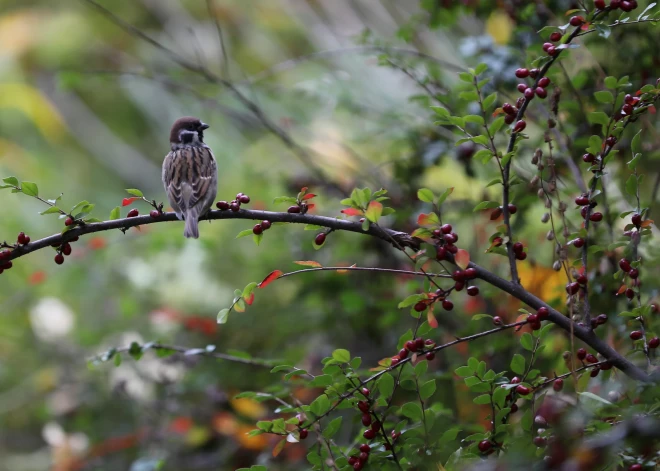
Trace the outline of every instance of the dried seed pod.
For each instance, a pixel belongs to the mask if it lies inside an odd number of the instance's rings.
[[[549,209],[552,208],[552,200],[548,198],[549,199],[546,199],[545,203],[545,207]]]
[[[545,193],[543,189],[544,188],[540,188],[537,192],[537,196],[540,198],[544,198],[545,197]]]
[[[540,180],[540,177],[537,175],[535,175],[530,181],[530,185],[534,187],[536,187],[538,184]]]
[[[550,241],[554,240],[555,236],[554,232],[555,231],[551,230],[546,234],[546,239]]]
[[[541,219],[542,224],[543,223],[547,223],[550,219],[550,214],[546,212],[547,213],[544,213]]]
[[[560,271],[562,267],[562,265],[560,261],[558,260],[554,262],[552,267],[554,271]]]
[[[558,210],[561,212],[565,212],[567,209],[567,205],[564,201],[560,202],[558,206]]]

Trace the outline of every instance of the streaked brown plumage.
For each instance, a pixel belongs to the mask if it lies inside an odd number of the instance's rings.
[[[193,117],[181,117],[173,124],[170,134],[171,151],[165,158],[163,165],[162,179],[169,202],[179,219],[185,219],[184,237],[199,238],[198,221],[211,207],[215,199],[217,191],[217,165],[211,150],[203,141],[203,131],[210,126]]]

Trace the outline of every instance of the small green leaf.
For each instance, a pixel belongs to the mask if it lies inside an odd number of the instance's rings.
[[[40,213],[42,215],[53,214],[55,214],[53,213],[60,214],[61,209],[56,206],[53,206]]]
[[[330,422],[323,431],[322,434],[326,439],[332,438],[337,432],[340,429],[342,421],[342,417],[337,417]]]
[[[474,374],[473,370],[470,367],[466,366],[461,366],[455,370],[455,372],[458,376],[463,377],[473,376]]]
[[[138,197],[143,197],[143,194],[140,190],[136,189],[126,189],[127,192],[132,195]]]
[[[491,201],[483,201],[474,207],[473,212],[475,212],[480,210],[496,208],[500,206],[501,205],[497,202]]]
[[[22,190],[23,193],[29,196],[34,196],[34,197],[38,196],[38,188],[37,184],[32,182],[24,181],[25,182],[21,182],[21,186]]]
[[[297,199],[295,197],[285,196],[279,196],[281,197],[276,197],[273,202],[276,204],[285,202],[288,203],[293,203],[293,204],[297,203]],[[343,201],[342,204],[344,204]]]
[[[110,220],[115,220],[120,218],[120,211],[121,211],[119,206],[116,206],[110,213]]]
[[[483,117],[478,115],[467,115],[463,117],[467,123],[471,123],[476,124],[481,126],[485,125]]]
[[[259,246],[263,238],[263,233],[259,234],[253,234],[253,240],[256,245]]]
[[[426,188],[422,188],[417,191],[417,196],[419,200],[428,203],[433,203],[435,196],[433,192],[430,189]]]
[[[585,397],[608,405],[613,405],[611,402],[593,393],[589,392],[578,392],[578,393],[581,397]]]
[[[496,102],[497,98],[497,92],[494,92],[485,98],[483,102],[483,106],[486,111]],[[502,120],[503,122],[503,117]]]
[[[383,209],[383,205],[376,201],[371,201],[368,205],[365,215],[368,220],[375,223],[378,221],[382,214]]]
[[[488,69],[487,64],[483,63],[481,63],[477,65],[474,72],[475,75],[479,75],[486,71]]]
[[[632,196],[636,196],[638,187],[638,183],[637,178],[635,175],[630,175],[628,179],[626,180],[625,187],[627,193]]]
[[[447,189],[438,197],[437,205],[440,206],[454,190],[454,187],[451,187]]]
[[[512,371],[517,374],[524,374],[525,368],[525,360],[523,356],[519,354],[515,354],[512,359],[510,366]]]
[[[393,392],[394,388],[394,379],[392,375],[388,373],[384,373],[379,380],[377,384],[380,394],[386,397],[390,397]]]
[[[338,349],[334,351],[333,350],[332,357],[333,359],[341,363],[348,363],[350,360],[350,353],[348,350],[344,349]]]
[[[425,400],[429,398],[434,394],[436,390],[436,386],[435,379],[431,379],[431,380],[423,384],[420,388],[419,392],[422,399],[423,400]]]
[[[492,319],[493,316],[488,314],[475,314],[477,315],[473,315],[471,319],[472,321],[479,320],[486,318],[488,319]]]
[[[503,116],[500,116],[491,123],[488,129],[490,135],[493,136],[498,132],[499,132],[505,123],[504,118]],[[483,150],[485,150],[489,150],[485,149]]]
[[[417,363],[414,368],[414,372],[417,377],[422,377],[426,372],[428,368],[428,361],[424,360],[422,360]]]
[[[310,409],[314,415],[319,416],[323,415],[325,413],[330,409],[331,405],[327,395],[323,394],[315,399],[310,405]]]
[[[217,316],[217,323],[220,324],[224,324],[227,322],[229,313],[229,309],[225,307],[225,309],[220,310]]]
[[[636,133],[631,142],[631,147],[633,155],[634,155],[641,152],[642,151],[640,143],[641,137],[641,130]]]
[[[121,355],[122,354],[118,353],[114,356],[114,364],[116,367],[120,366],[122,361]]]
[[[604,82],[606,87],[612,89],[616,89],[617,87],[617,80],[615,77],[609,76],[605,78]]]
[[[411,402],[404,404],[401,408],[401,413],[405,416],[413,420],[418,421],[422,419],[423,415],[422,410],[419,404]]]
[[[532,351],[534,342],[532,335],[528,333],[524,333],[521,337],[520,339],[520,343],[521,345],[525,350]]]
[[[7,184],[12,186],[17,187],[19,186],[19,182],[17,178],[13,176],[9,176],[11,177],[4,177],[2,181]]]
[[[589,122],[593,124],[599,124],[603,126],[607,126],[609,122],[609,118],[604,112],[596,111],[597,112],[593,112],[589,113],[588,118]]]
[[[614,102],[614,97],[612,93],[608,91],[598,91],[594,93],[594,96],[599,103],[609,104]]]
[[[473,81],[473,75],[468,72],[462,72],[460,73],[459,74],[459,78],[463,81],[468,83],[472,83]]]

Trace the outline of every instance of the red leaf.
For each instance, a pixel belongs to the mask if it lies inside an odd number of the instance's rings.
[[[458,266],[464,270],[467,268],[470,262],[470,257],[469,252],[463,249],[459,249],[456,254],[455,257],[455,261]]]
[[[308,204],[307,209],[309,211],[313,211],[316,206],[316,204],[315,204],[311,203],[313,204]]]
[[[245,301],[247,305],[252,305],[254,300],[254,293],[252,293],[246,298],[244,298]]]
[[[425,214],[423,213],[419,215],[417,220],[417,224],[421,226],[427,225],[434,226],[439,224],[439,220],[436,214],[432,212],[431,213]]]
[[[432,309],[428,309],[427,314],[427,320],[430,327],[434,329],[438,327],[438,322],[432,311]]]
[[[322,266],[319,262],[308,260],[310,261],[294,261],[293,263],[303,266],[316,267],[322,267]]]
[[[646,219],[648,220],[643,221],[640,226],[643,228],[647,227],[652,224],[654,223],[654,221],[650,219]]]
[[[274,447],[272,451],[272,455],[273,457],[277,457],[281,452],[286,444],[287,443],[285,439],[283,439]]]
[[[309,187],[302,187],[300,191],[301,194],[303,194],[307,192],[308,188]]]
[[[139,197],[130,197],[128,198],[123,198],[122,202],[122,206],[124,207],[129,205],[133,203],[134,201],[142,199]]]
[[[619,289],[617,293],[617,295],[619,295],[625,292],[627,288],[627,285],[625,284],[623,284]]]
[[[349,216],[362,216],[363,214],[364,213],[360,210],[353,208],[347,208],[343,210],[340,212]]]
[[[317,195],[309,193],[311,194],[306,194],[302,199],[303,201],[311,199],[315,197]]]
[[[263,288],[274,281],[278,278],[283,275],[283,272],[279,270],[274,270],[274,271],[264,278],[264,279],[258,286],[259,288]]]

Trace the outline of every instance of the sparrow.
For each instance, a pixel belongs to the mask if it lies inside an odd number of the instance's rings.
[[[162,173],[162,179],[169,202],[179,219],[185,220],[184,237],[189,238],[199,238],[198,220],[206,214],[214,202],[217,191],[217,165],[211,150],[203,141],[203,131],[210,127],[197,118],[188,116],[177,119],[172,126],[170,134],[170,142],[171,150],[164,159]]]

